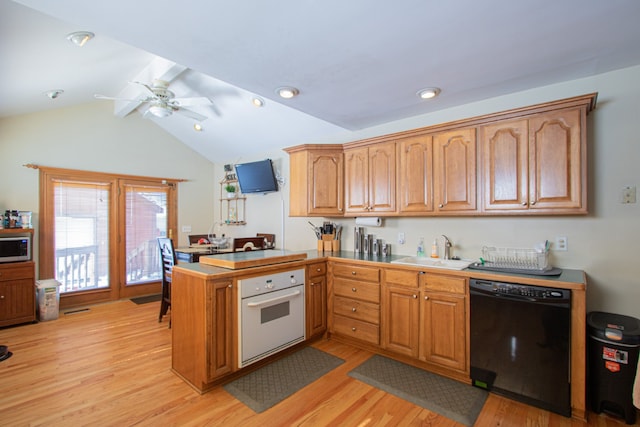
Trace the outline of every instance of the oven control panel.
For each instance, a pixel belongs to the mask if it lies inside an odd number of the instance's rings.
[[[518,284],[472,279],[470,283],[470,290],[498,296],[503,295],[513,297],[517,297],[530,298],[538,300],[566,300],[570,299],[570,291],[565,289],[550,288]]]
[[[305,273],[304,269],[297,269],[295,270],[290,270],[238,280],[238,288],[242,299],[250,297],[296,286],[303,286],[305,282]]]

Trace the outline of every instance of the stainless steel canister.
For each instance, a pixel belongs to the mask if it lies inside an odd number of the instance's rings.
[[[377,239],[373,241],[373,255],[377,257],[381,256],[382,248],[383,242],[382,244],[382,239]]]
[[[382,252],[382,257],[386,257],[391,255],[391,245],[385,242],[386,243],[382,243],[381,254]]]
[[[354,229],[354,252],[357,253],[361,253],[362,251],[362,228],[356,227]]]

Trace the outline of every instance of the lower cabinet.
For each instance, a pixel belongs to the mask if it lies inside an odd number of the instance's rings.
[[[233,371],[235,365],[233,357],[235,353],[233,343],[234,326],[236,322],[234,320],[235,316],[233,290],[233,280],[215,281],[210,288],[210,294],[206,297],[211,301],[208,305],[209,309],[207,315],[209,319],[208,325],[210,330],[207,334],[213,338],[209,340],[208,362],[207,364],[208,370],[208,380],[211,381],[220,377]]]
[[[466,300],[467,278],[405,270],[384,269],[382,290],[381,347],[385,350],[401,355],[415,358],[432,365],[465,373],[468,373],[467,355]]]
[[[172,338],[172,370],[178,374],[200,392],[206,391],[226,375],[237,370],[236,351],[234,336],[237,332],[237,324],[235,320],[237,311],[236,292],[233,279],[210,280],[196,275],[186,274],[177,268],[173,270],[172,284],[171,326]]]
[[[0,326],[8,326],[23,323],[32,322],[36,320],[35,309],[36,305],[35,296],[35,263],[31,261],[14,263],[0,264]]]
[[[317,335],[323,334],[326,330],[327,324],[327,300],[326,277],[326,262],[312,264],[307,266],[307,277],[305,290],[306,308],[306,335],[307,339]]]
[[[332,291],[331,295],[332,319],[330,332],[343,336],[378,346],[380,342],[380,333],[379,329],[380,317],[380,293],[379,272],[378,268],[336,263],[331,268]]]
[[[465,278],[430,274],[426,273],[420,277],[422,291],[421,314],[421,331],[420,360],[461,371],[468,372],[467,357],[466,296],[467,282]]]

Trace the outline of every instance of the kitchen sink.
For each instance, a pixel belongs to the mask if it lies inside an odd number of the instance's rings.
[[[392,261],[391,263],[425,267],[445,269],[462,270],[468,267],[473,261],[457,260],[446,260],[438,258],[419,257],[413,256],[407,257]]]

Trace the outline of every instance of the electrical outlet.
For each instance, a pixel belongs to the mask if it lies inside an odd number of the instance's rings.
[[[555,250],[558,251],[567,251],[568,249],[568,238],[565,236],[558,236],[557,238],[556,236]]]
[[[621,197],[621,203],[624,204],[632,204],[636,203],[636,187],[634,186],[626,186],[622,188]]]
[[[182,232],[184,233],[191,232],[192,230],[191,226],[189,225],[183,225],[181,228]]]
[[[401,232],[399,233],[398,234],[398,244],[404,244],[405,242],[405,233]]]

